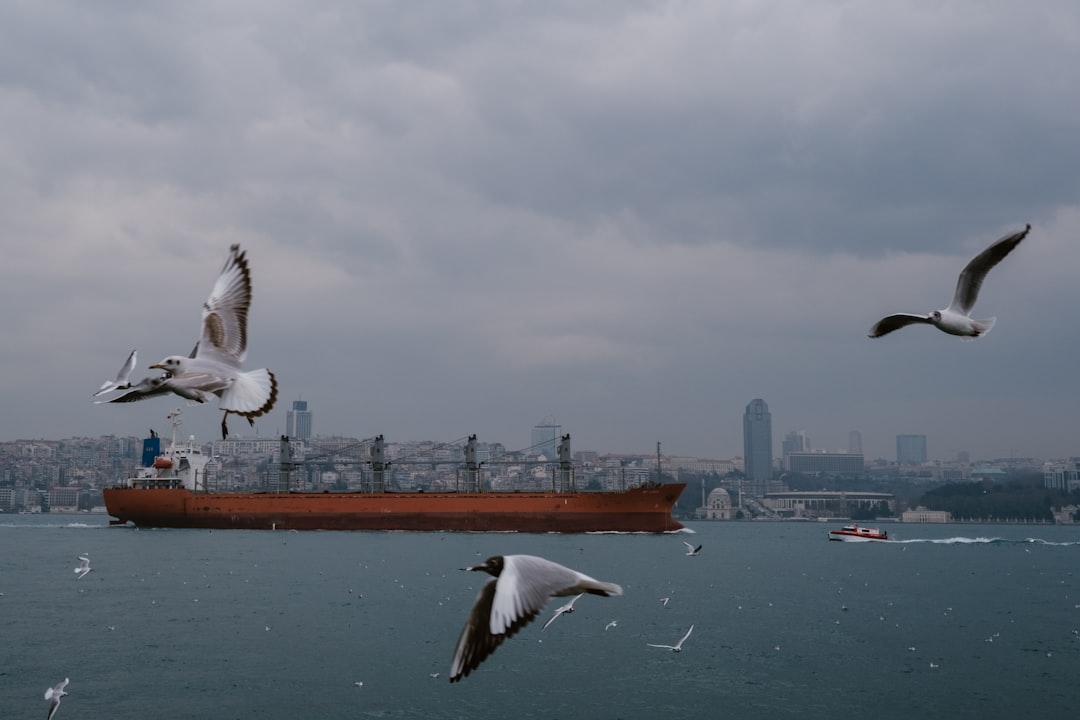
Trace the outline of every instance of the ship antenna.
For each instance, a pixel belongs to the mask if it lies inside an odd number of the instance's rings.
[[[180,409],[178,408],[167,416],[167,419],[171,421],[171,450],[175,450],[177,446],[176,442],[177,430],[182,423],[182,414]]]

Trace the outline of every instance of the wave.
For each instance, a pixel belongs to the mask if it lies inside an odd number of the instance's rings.
[[[1080,546],[1080,541],[1057,542],[1038,538],[1012,539],[997,537],[966,537],[959,536],[948,538],[920,538],[901,540],[892,540],[896,544],[908,544],[923,543],[949,545],[993,544],[1010,545],[1022,545],[1031,544],[1051,546]]]

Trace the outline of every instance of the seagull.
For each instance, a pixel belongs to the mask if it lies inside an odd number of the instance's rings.
[[[683,544],[687,547],[687,556],[695,556],[699,555],[701,551],[703,546],[700,544],[695,547],[691,544],[683,540]]]
[[[245,252],[234,244],[210,295],[203,304],[201,335],[189,356],[171,355],[149,367],[164,371],[164,378],[147,378],[148,388],[117,398],[113,402],[129,402],[168,392],[199,402],[206,402],[212,394],[219,398],[219,406],[224,412],[221,425],[223,439],[228,437],[227,418],[230,413],[243,416],[253,425],[254,419],[270,411],[277,400],[277,380],[273,373],[265,368],[245,372],[241,368],[247,353],[247,323],[252,294],[250,272]]]
[[[877,338],[911,324],[920,323],[934,325],[945,333],[974,339],[987,334],[993,327],[996,321],[994,317],[984,320],[971,319],[970,315],[984,279],[990,270],[1005,258],[1029,233],[1031,227],[1029,223],[1023,231],[1006,235],[989,246],[969,262],[960,274],[953,299],[948,308],[933,311],[927,315],[900,313],[887,316],[877,322],[870,330],[869,337]]]
[[[81,579],[87,575],[92,570],[88,556],[79,556],[80,565],[73,569],[77,576],[77,579]]]
[[[69,679],[65,678],[64,680],[53,687],[47,689],[44,694],[44,698],[51,701],[47,716],[47,720],[51,720],[53,716],[56,712],[62,697],[68,694],[64,689],[69,683]]]
[[[459,638],[451,663],[450,682],[460,681],[496,650],[503,641],[512,636],[536,617],[546,604],[549,597],[559,597],[589,593],[605,596],[622,595],[622,588],[617,584],[599,581],[587,575],[540,557],[528,555],[491,556],[483,564],[461,569],[487,572],[496,579],[487,582],[479,593]]]
[[[695,625],[691,625],[687,632],[674,646],[658,644],[647,643],[648,646],[672,650],[670,651],[677,653],[681,652],[683,643],[685,642],[692,632]]]
[[[133,350],[116,376],[114,380],[108,381],[102,384],[100,389],[93,395],[96,397],[111,391],[130,388],[131,384],[129,379],[132,371],[137,361],[137,352]]]
[[[112,399],[95,401],[95,404],[110,403],[122,403],[133,402],[161,395],[175,394],[197,403],[205,403],[213,398],[213,394],[199,389],[198,385],[199,381],[194,378],[180,378],[171,376],[166,372],[159,376],[147,377],[134,384],[128,383],[128,392]]]
[[[661,597],[660,600],[661,604],[665,606],[667,605],[670,599],[669,597]]]
[[[611,620],[605,627],[605,631],[609,630],[615,627],[617,627],[617,621],[615,620]]]
[[[574,610],[573,606],[577,599],[578,599],[585,593],[581,593],[573,598],[567,603],[556,609],[556,610],[552,617],[546,622],[542,628],[542,631],[546,629],[556,618],[563,614],[569,614],[575,611]]]

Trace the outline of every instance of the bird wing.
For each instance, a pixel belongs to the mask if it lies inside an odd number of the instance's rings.
[[[660,644],[647,643],[648,646],[672,650],[675,649],[675,646],[666,645]]]
[[[686,548],[691,551],[695,548],[694,547],[691,543],[684,541],[683,542],[683,543],[686,547]]]
[[[465,677],[490,655],[507,639],[535,617],[536,613],[507,628],[505,633],[493,634],[490,630],[489,618],[492,612],[498,580],[493,578],[482,588],[463,628],[453,655],[450,672],[450,683],[456,682]]]
[[[95,404],[107,403],[123,403],[139,401],[151,397],[167,394],[171,391],[164,376],[145,377],[134,385],[124,394],[108,400],[95,401]]]
[[[210,356],[236,367],[241,366],[246,356],[248,312],[252,296],[250,274],[245,252],[240,250],[238,245],[231,245],[229,256],[209,296],[203,305],[201,336],[194,352],[198,357]]]
[[[694,629],[694,625],[691,625],[686,634],[681,638],[677,644],[678,647],[681,647],[684,642],[688,639]]]
[[[130,354],[114,380],[103,383],[100,388],[94,395],[95,397],[128,384],[131,373],[137,361],[137,354],[135,349]]]
[[[959,276],[955,293],[949,310],[967,315],[970,313],[977,299],[982,283],[989,271],[1006,257],[1028,234],[1031,227],[1029,223],[1024,230],[1004,236],[992,244],[973,258],[965,267]]]
[[[884,317],[875,324],[871,329],[868,336],[872,338],[877,338],[909,325],[918,323],[927,324],[932,324],[932,322],[928,317],[920,315],[905,313],[899,313]]]

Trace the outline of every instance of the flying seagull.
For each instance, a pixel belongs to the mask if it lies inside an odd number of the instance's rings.
[[[695,556],[699,555],[701,551],[703,546],[700,544],[695,547],[690,543],[683,541],[683,543],[687,549],[686,556]]]
[[[534,619],[545,606],[549,598],[590,593],[604,596],[621,595],[623,590],[619,585],[600,581],[577,571],[540,557],[527,555],[490,556],[484,564],[461,569],[471,571],[485,571],[496,578],[487,582],[478,595],[460,636],[453,656],[450,673],[450,683],[458,681],[465,677],[498,648],[500,644]]]
[[[87,575],[92,570],[88,556],[79,556],[80,565],[73,569],[77,576],[77,579],[81,579]]]
[[[647,643],[650,647],[654,647],[668,649],[676,653],[681,652],[683,643],[685,642],[692,632],[695,625],[691,625],[687,632],[674,646],[668,645]]]
[[[223,439],[228,437],[227,418],[230,413],[243,416],[253,425],[254,419],[270,411],[277,400],[277,380],[273,373],[265,368],[245,372],[241,369],[247,353],[247,323],[252,294],[250,272],[245,252],[240,250],[239,245],[231,245],[229,256],[209,296],[203,305],[201,333],[193,351],[187,356],[172,355],[149,367],[165,371],[163,377],[145,379],[146,387],[136,388],[111,402],[128,402],[166,393],[172,393],[203,403],[212,395],[219,397],[219,406],[224,412],[221,425]]]
[[[995,317],[983,320],[972,319],[970,315],[982,284],[989,271],[1006,257],[1028,234],[1031,227],[1029,223],[1024,230],[1004,236],[977,255],[967,264],[959,276],[953,300],[947,309],[933,311],[927,315],[900,313],[887,316],[878,321],[870,330],[869,337],[877,338],[911,324],[930,324],[949,334],[970,338],[977,338],[989,333],[996,321]]]
[[[137,352],[133,350],[116,376],[114,380],[103,383],[98,391],[94,393],[94,397],[116,390],[131,388],[130,375],[137,361]]]
[[[542,631],[546,629],[556,618],[563,614],[569,614],[574,612],[574,603],[585,593],[581,593],[573,598],[567,603],[557,608],[552,616],[542,627]]]
[[[146,377],[134,384],[129,383],[127,387],[128,392],[110,400],[98,400],[94,404],[111,403],[124,403],[133,402],[161,395],[175,394],[197,403],[205,403],[213,398],[213,394],[202,390],[196,386],[201,382],[198,378],[173,377],[167,373],[163,373],[159,376]]]
[[[61,697],[69,694],[63,689],[69,684],[69,679],[65,678],[64,680],[53,687],[48,688],[44,694],[44,698],[51,701],[47,716],[47,720],[51,720],[57,710],[60,703]]]

